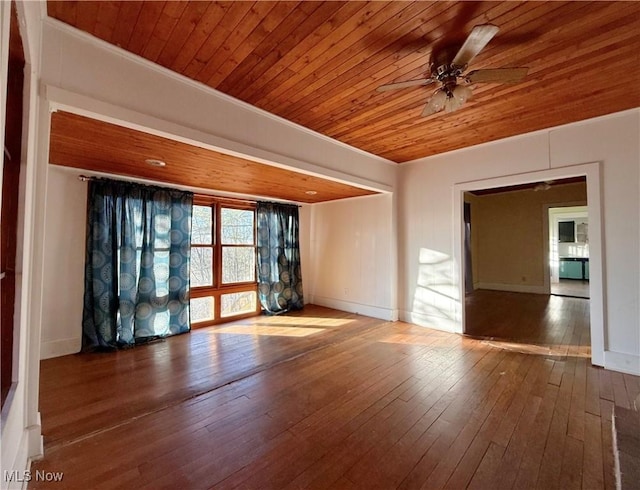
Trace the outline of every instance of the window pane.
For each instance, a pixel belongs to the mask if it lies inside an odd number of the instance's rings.
[[[256,311],[256,295],[255,291],[250,291],[246,292],[241,292],[221,295],[221,317],[226,317],[246,313],[251,313]]]
[[[192,224],[192,231],[191,244],[212,244],[212,208],[209,206],[203,206],[193,205]]]
[[[190,306],[191,322],[193,323],[205,321],[214,319],[214,297],[203,297],[199,298],[190,298]]]
[[[235,244],[248,245],[254,243],[254,210],[243,210],[237,209],[221,208],[221,240],[222,244]]]
[[[255,281],[255,247],[223,247],[222,252],[222,282],[226,284],[240,282],[244,282]]]
[[[191,254],[190,275],[191,287],[209,286],[213,285],[213,249],[210,247],[191,247]]]

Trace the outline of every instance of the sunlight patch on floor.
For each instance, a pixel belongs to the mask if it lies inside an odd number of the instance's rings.
[[[265,316],[259,319],[257,324],[264,325],[273,325],[286,326],[290,325],[295,326],[314,326],[326,328],[327,327],[338,327],[346,325],[355,321],[350,319],[336,318],[309,317],[287,316],[278,315],[280,316]]]
[[[589,346],[584,346],[564,345],[560,344],[556,345],[540,345],[494,340],[482,340],[481,343],[494,347],[520,353],[527,354],[549,356],[567,356],[579,358],[591,358],[591,350]]]
[[[386,343],[399,344],[422,345],[430,345],[434,344],[437,340],[442,338],[442,336],[431,334],[427,335],[413,334],[402,333],[400,334],[393,334],[379,340],[379,342]]]
[[[237,334],[248,335],[271,336],[304,337],[320,333],[326,330],[323,328],[297,327],[279,326],[275,327],[271,326],[257,325],[228,325],[230,326],[217,327],[213,328],[209,333],[218,334]]]

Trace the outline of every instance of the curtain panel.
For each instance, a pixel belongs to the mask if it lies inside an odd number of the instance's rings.
[[[191,222],[193,193],[106,179],[94,179],[89,182],[87,209],[87,222],[83,324],[83,351],[110,349],[131,346],[137,343],[189,331],[190,327],[189,308],[189,271]]]
[[[299,238],[299,215],[297,206],[263,202],[258,202],[256,210],[257,220],[257,254],[258,286],[259,296],[262,308],[269,314],[278,314],[302,308],[304,304],[300,261]]]

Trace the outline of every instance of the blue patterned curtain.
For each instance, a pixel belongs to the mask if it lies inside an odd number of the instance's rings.
[[[299,218],[297,206],[263,202],[257,202],[257,248],[258,290],[262,307],[268,314],[277,314],[302,308],[304,304],[300,262],[299,239]]]
[[[84,307],[83,314],[83,350],[111,349],[189,331],[190,327],[189,308],[189,275],[191,218],[193,197],[192,193],[105,179],[90,180],[88,193]]]

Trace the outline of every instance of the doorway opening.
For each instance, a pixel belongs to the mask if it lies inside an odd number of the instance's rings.
[[[571,355],[590,356],[590,308],[588,294],[559,294],[560,288],[566,285],[559,279],[568,274],[569,266],[586,264],[588,279],[588,219],[586,178],[582,176],[466,191],[463,195],[462,237],[465,300],[464,304],[465,334],[495,342],[517,344],[519,349],[544,347],[549,353],[560,356]],[[578,291],[578,282],[582,283],[584,275],[575,273],[575,287]],[[573,227],[569,237],[569,226],[564,224],[571,222]]]
[[[548,208],[549,241],[550,292],[552,295],[584,298],[589,298],[589,249],[588,206],[568,206],[566,207],[552,207]]]

